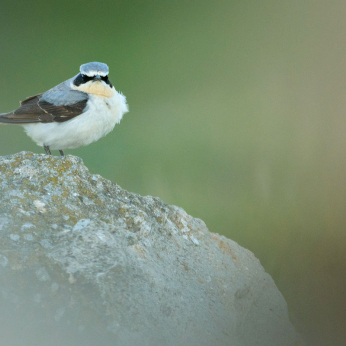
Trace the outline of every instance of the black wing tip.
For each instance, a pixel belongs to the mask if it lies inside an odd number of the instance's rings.
[[[22,124],[33,123],[33,121],[15,118],[11,117],[12,116],[15,114],[12,112],[8,113],[6,113],[0,114],[0,123],[15,124]]]
[[[0,122],[5,123],[10,123],[11,121],[12,120],[7,117],[9,116],[14,113],[12,113],[12,112],[10,113],[4,113],[0,114]]]

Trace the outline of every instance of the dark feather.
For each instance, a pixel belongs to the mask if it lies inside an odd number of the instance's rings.
[[[88,100],[86,99],[83,100],[71,105],[64,105],[56,106],[46,101],[41,100],[42,93],[28,98],[23,101],[18,109],[12,112],[0,115],[0,122],[20,124],[31,123],[36,123],[40,122],[44,123],[55,122],[65,122],[81,114],[85,107]]]

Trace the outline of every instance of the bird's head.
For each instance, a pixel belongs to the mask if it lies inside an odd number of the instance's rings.
[[[80,66],[80,72],[73,80],[71,85],[72,89],[91,94],[108,98],[114,95],[115,90],[108,78],[109,69],[107,65],[103,63],[97,62],[90,62]]]

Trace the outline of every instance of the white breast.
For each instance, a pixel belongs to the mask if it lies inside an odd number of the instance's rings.
[[[87,145],[99,139],[107,134],[114,128],[115,124],[119,123],[123,116],[128,110],[125,96],[115,91],[114,95],[110,98],[99,96],[89,94],[89,99],[86,105],[85,111],[81,114],[70,120],[60,123],[40,123],[24,125],[23,126],[27,134],[40,146],[47,145],[53,150],[58,150],[71,149]]]

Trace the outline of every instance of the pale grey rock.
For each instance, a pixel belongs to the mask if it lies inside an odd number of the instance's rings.
[[[181,208],[167,205],[157,198],[130,193],[98,175],[91,175],[80,159],[74,156],[56,157],[23,152],[18,154],[0,158],[0,331],[4,345],[114,345],[255,346],[290,346],[303,344],[289,320],[285,301],[272,280],[252,253],[225,237],[209,232],[203,221],[190,216]]]

